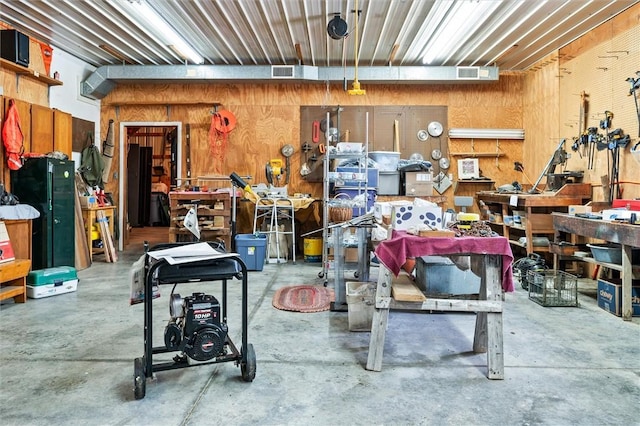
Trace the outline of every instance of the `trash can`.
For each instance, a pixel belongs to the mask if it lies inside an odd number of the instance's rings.
[[[375,308],[376,283],[370,282],[346,282],[346,296],[348,307],[348,325],[350,331],[370,331],[372,325],[373,315]]]
[[[236,253],[237,252],[249,271],[262,271],[265,261],[266,247],[267,239],[265,234],[238,234],[235,238]]]

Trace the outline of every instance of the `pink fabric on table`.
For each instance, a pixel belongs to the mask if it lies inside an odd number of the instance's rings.
[[[433,255],[482,254],[502,255],[502,289],[507,292],[514,292],[514,287],[512,271],[513,255],[507,237],[458,237],[454,238],[440,237],[432,237],[426,238],[417,236],[401,231],[394,231],[391,239],[380,242],[375,251],[376,256],[387,268],[397,276],[407,259],[423,256]]]

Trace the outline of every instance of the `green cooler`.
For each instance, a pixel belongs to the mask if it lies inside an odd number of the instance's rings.
[[[44,269],[31,271],[27,277],[27,296],[34,299],[52,296],[76,291],[78,282],[77,273],[75,268],[67,266],[60,266]]]

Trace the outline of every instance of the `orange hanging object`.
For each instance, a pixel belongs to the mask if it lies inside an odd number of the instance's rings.
[[[23,133],[21,129],[20,119],[17,108],[13,99],[10,99],[8,105],[9,105],[2,130],[2,138],[7,156],[7,163],[10,170],[19,170],[22,166],[22,162],[21,157],[24,151],[23,139],[24,139]]]
[[[52,59],[53,53],[53,49],[48,45],[42,42],[39,42],[41,50],[44,65],[46,73],[47,76],[51,76],[50,71],[50,67]]]
[[[220,166],[223,164],[228,142],[228,135],[236,126],[236,118],[230,111],[224,110],[213,112],[209,134],[209,141],[211,152],[214,158],[214,168],[216,172],[222,173],[223,171]]]
[[[216,131],[220,133],[228,133],[232,131],[236,126],[236,118],[233,113],[227,110],[222,110],[213,114],[213,120]]]

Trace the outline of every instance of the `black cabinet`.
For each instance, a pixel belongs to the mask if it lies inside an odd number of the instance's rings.
[[[11,171],[11,190],[19,198],[20,203],[30,205],[39,211],[40,217],[33,220],[32,233],[32,269],[37,270],[57,266],[75,266],[75,204],[74,192],[75,188],[74,165],[73,160],[61,160],[50,158],[33,158],[27,160],[23,166],[18,171]]]
[[[142,147],[136,144],[130,144],[127,159],[127,188],[128,214],[129,224],[133,227],[142,227],[150,225],[151,185],[152,161],[153,147]]]

